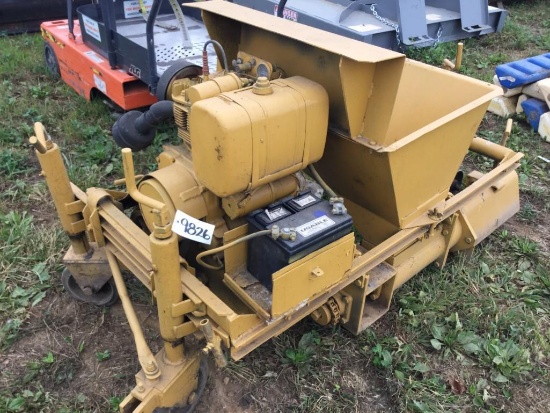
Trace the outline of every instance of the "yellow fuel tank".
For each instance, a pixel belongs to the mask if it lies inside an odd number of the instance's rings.
[[[194,168],[199,182],[221,198],[237,193],[253,189],[298,171],[321,158],[325,147],[329,105],[327,93],[321,85],[304,77],[297,76],[268,82],[265,78],[252,87],[225,93],[193,103],[189,119]]]

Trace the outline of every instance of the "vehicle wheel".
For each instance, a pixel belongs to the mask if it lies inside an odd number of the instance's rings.
[[[202,357],[199,368],[198,373],[198,382],[197,389],[193,393],[192,399],[186,406],[182,407],[159,407],[154,409],[153,413],[192,413],[198,405],[206,387],[206,385],[208,378],[208,363],[206,358]]]
[[[118,294],[113,278],[110,278],[103,286],[100,290],[93,294],[89,295],[85,294],[78,284],[69,270],[65,268],[62,273],[61,279],[64,289],[75,299],[79,301],[100,306],[112,306],[118,299]]]
[[[167,69],[161,76],[158,82],[157,87],[156,96],[159,101],[170,99],[171,95],[172,84],[176,80],[186,78],[191,78],[199,76],[202,72],[202,67],[193,64],[184,59],[177,61]]]
[[[44,47],[44,57],[47,69],[53,76],[57,77],[61,77],[59,65],[55,52],[52,46],[47,42],[45,42]]]

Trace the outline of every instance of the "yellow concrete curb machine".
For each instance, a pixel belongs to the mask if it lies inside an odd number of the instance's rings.
[[[142,370],[136,376],[136,386],[120,405],[120,412],[192,411],[206,383],[205,354],[212,354],[218,366],[225,366],[227,354],[236,361],[309,315],[322,326],[338,324],[357,335],[388,311],[394,291],[430,263],[443,268],[450,251],[469,251],[520,209],[517,169],[522,154],[474,136],[490,100],[500,93],[495,86],[407,59],[403,55],[244,8],[229,2],[213,1],[193,5],[201,9],[207,29],[225,69],[213,74],[206,67],[201,74],[175,80],[170,84],[172,112],[182,144],[166,146],[158,156],[158,169],[142,177],[135,177],[131,148],[145,126],[120,128],[115,139],[129,147],[122,150],[125,192],[91,187],[84,192],[69,181],[58,146],[52,142],[41,124],[35,125],[35,135],[31,138],[63,226],[72,244],[65,257],[64,287],[76,298],[99,304],[112,304],[115,285],[133,334]],[[163,349],[154,356],[149,348],[124,285],[123,270],[131,273],[150,290],[157,306]],[[469,150],[493,160],[495,167],[487,173],[472,171],[457,183],[455,178]],[[201,351],[184,350],[183,338],[193,335],[204,341]]]

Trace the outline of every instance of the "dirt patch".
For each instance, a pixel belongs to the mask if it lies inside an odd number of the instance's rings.
[[[505,224],[505,228],[506,228],[518,237],[532,240],[537,243],[539,248],[542,253],[546,254],[550,254],[550,228],[549,223],[544,220],[538,220],[533,223],[525,223],[517,218],[513,218]]]
[[[125,318],[113,311],[106,310],[77,302],[64,293],[51,294],[31,312],[28,325],[23,329],[21,339],[4,354],[3,371],[0,383],[2,387],[16,384],[30,388],[40,385],[55,398],[67,401],[85,400],[85,406],[104,409],[105,402],[113,395],[113,389],[121,389],[120,394],[133,383],[133,372],[137,371],[137,364],[133,349],[134,345],[128,334],[124,334],[128,328]]]
[[[376,375],[376,372],[365,363],[359,363],[357,359],[354,364],[343,363],[329,375],[324,374],[322,379],[313,372],[302,378],[297,378],[294,368],[281,366],[277,372],[270,371],[262,376],[241,376],[233,370],[215,372],[211,376],[201,403],[197,408],[198,413],[221,411],[240,413],[281,412],[303,409],[307,406],[327,406],[327,411],[365,412],[393,412],[394,408],[384,380]],[[253,353],[247,357],[262,357]],[[339,398],[342,404],[339,410],[338,406]],[[250,360],[245,360],[243,364],[248,364]]]
[[[5,391],[14,385],[32,390],[38,386],[65,405],[76,405],[80,410],[106,412],[115,401],[114,396],[123,397],[135,386],[134,375],[139,369],[133,340],[120,303],[105,309],[77,302],[62,291],[52,292],[32,312],[19,340],[3,354],[0,388]],[[393,407],[384,379],[378,376],[360,353],[350,354],[344,360],[341,353],[333,355],[340,359],[328,374],[326,369],[332,362],[320,363],[321,372],[311,371],[301,375],[295,367],[285,364],[276,353],[276,343],[268,342],[239,362],[232,362],[227,370],[218,370],[210,359],[209,368],[210,374],[205,392],[196,411],[200,413],[213,412],[257,413],[262,412],[285,412],[302,407],[306,404],[334,406],[341,399],[342,409],[330,411],[353,411],[392,412]],[[155,353],[162,344],[158,334],[156,311],[154,306],[138,304],[136,310],[148,341]],[[320,339],[329,341],[332,333],[328,329]],[[302,326],[293,327],[293,333],[300,336]],[[344,340],[354,339],[345,332],[341,332]],[[47,361],[49,353],[54,357]],[[306,330],[312,327],[307,323]]]
[[[544,413],[548,413],[550,409],[548,402],[550,399],[550,388],[546,383],[536,382],[518,384],[514,386],[514,395],[512,399],[504,403],[503,407],[503,411],[516,412]]]

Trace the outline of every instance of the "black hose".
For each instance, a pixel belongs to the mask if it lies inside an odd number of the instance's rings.
[[[204,44],[203,48],[203,52],[205,52],[209,44],[212,44],[218,47],[222,56],[223,64],[223,69],[225,70],[229,70],[228,62],[227,59],[225,51],[221,44],[218,41],[214,40],[209,40]]]
[[[277,17],[283,18],[283,14],[285,6],[286,6],[287,0],[280,0],[277,11]]]
[[[121,116],[114,124],[112,130],[113,137],[118,146],[125,148],[129,148],[134,151],[138,151],[145,148],[151,144],[155,136],[157,126],[173,117],[173,102],[165,100],[154,104],[144,113],[137,111],[130,111]]]

